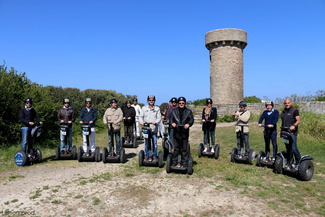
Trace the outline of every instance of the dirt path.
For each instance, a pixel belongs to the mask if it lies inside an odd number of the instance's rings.
[[[1,196],[0,201],[0,210],[3,214],[33,216],[140,216],[198,216],[202,215],[213,216],[265,216],[259,210],[268,210],[268,206],[257,199],[249,198],[241,194],[240,190],[223,187],[225,184],[222,178],[215,175],[210,178],[199,178],[195,173],[191,176],[180,174],[167,174],[165,168],[150,170],[135,169],[138,161],[137,153],[143,148],[143,143],[136,149],[125,149],[129,157],[125,164],[108,164],[87,162],[81,163],[74,161],[52,161],[28,167],[19,168],[12,171],[1,174],[0,185]],[[200,127],[196,124],[192,130]],[[278,214],[269,212],[270,216]]]

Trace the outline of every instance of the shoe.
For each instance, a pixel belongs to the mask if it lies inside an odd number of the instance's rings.
[[[148,161],[152,162],[152,158],[149,158]]]
[[[61,150],[61,154],[65,154],[65,150]]]
[[[149,159],[150,158],[146,157],[145,156],[144,161],[148,161]]]
[[[203,148],[205,149],[202,151],[206,153],[207,152],[207,148]]]
[[[129,142],[127,141],[125,141],[124,144],[129,144]]]
[[[134,144],[130,141],[129,144],[132,145]]]
[[[214,148],[211,148],[211,153],[214,153]]]
[[[182,166],[179,164],[177,164],[177,167],[180,168]]]
[[[286,166],[285,164],[285,169],[290,170],[291,168],[291,167],[288,163]]]
[[[239,155],[239,157],[241,160],[243,156],[241,155]]]
[[[153,161],[157,161],[159,160],[155,157],[154,156]]]

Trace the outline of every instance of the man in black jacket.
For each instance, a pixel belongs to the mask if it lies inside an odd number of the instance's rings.
[[[133,133],[133,124],[135,123],[135,119],[136,113],[135,108],[131,106],[131,101],[127,100],[125,104],[126,104],[126,107],[123,107],[122,112],[123,112],[124,128],[125,140],[125,144],[132,144],[133,138],[134,137]]]
[[[178,101],[179,106],[177,108],[173,109],[170,120],[171,126],[175,129],[173,130],[174,134],[174,151],[173,162],[172,166],[185,167],[187,167],[189,155],[189,146],[188,142],[189,134],[189,128],[193,125],[194,121],[193,115],[191,110],[186,107],[186,101],[185,97],[180,97],[179,96]],[[182,162],[178,163],[178,155],[181,154],[181,161]]]

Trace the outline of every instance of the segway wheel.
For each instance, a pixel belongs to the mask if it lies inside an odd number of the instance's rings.
[[[134,135],[133,140],[133,148],[137,148],[137,137],[138,136]]]
[[[214,154],[215,159],[218,159],[219,157],[220,152],[220,148],[219,145],[216,144],[214,150],[215,151]]]
[[[58,145],[56,148],[55,158],[56,160],[60,160],[60,148]]]
[[[260,151],[257,156],[256,161],[256,166],[260,167],[263,166],[261,162],[262,160],[263,157],[264,159],[265,155],[264,151]]]
[[[250,149],[248,155],[248,162],[251,166],[253,163],[254,158],[255,160],[255,153],[253,149]]]
[[[101,158],[100,153],[100,149],[101,148],[97,147],[95,149],[95,162],[99,162],[100,160],[100,156]]]
[[[42,151],[41,153],[40,149],[37,148],[36,147],[35,152],[37,156],[37,163],[40,163],[42,160]]]
[[[120,163],[125,163],[125,149],[123,148],[121,148],[120,153]]]
[[[298,178],[303,181],[309,181],[313,177],[314,171],[314,166],[312,162],[313,161],[308,160],[304,160],[299,164],[298,171]]]
[[[122,147],[124,147],[125,141],[125,137],[122,137],[121,142],[122,140]]]
[[[193,160],[192,156],[189,156],[188,163],[187,171],[188,175],[192,175],[193,173]]]
[[[238,152],[237,148],[233,148],[231,152],[231,162],[235,162],[234,163],[236,162],[235,156],[236,156]]]
[[[20,150],[18,151],[17,151],[14,157],[14,160],[17,166],[24,166],[26,165],[28,161],[26,153]]]
[[[168,153],[169,155],[169,150],[166,143],[167,143],[167,138],[163,138],[162,144],[163,150],[163,158],[166,159],[167,159]]]
[[[144,155],[144,151],[142,150],[139,152],[138,163],[140,167],[143,166]]]
[[[79,162],[82,162],[82,156],[84,152],[82,147],[79,147],[77,157]]]
[[[162,168],[163,166],[163,152],[161,151],[159,151],[158,156],[158,164],[159,168]]]
[[[203,150],[204,150],[204,146],[203,143],[200,143],[198,147],[198,157],[201,158]]]
[[[283,171],[283,161],[282,157],[277,155],[276,158],[274,165],[274,167],[273,171],[276,173],[281,174]]]
[[[106,159],[108,155],[108,150],[106,147],[103,149],[102,156],[103,163],[107,163],[107,160]]]
[[[167,156],[166,165],[166,171],[167,173],[171,173],[172,158],[173,156],[174,155],[170,154]]]
[[[72,147],[72,152],[73,160],[76,160],[77,158],[77,149],[75,145]]]

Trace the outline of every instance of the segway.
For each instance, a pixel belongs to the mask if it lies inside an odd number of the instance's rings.
[[[253,149],[249,149],[248,152],[245,153],[244,148],[244,133],[243,131],[245,126],[249,126],[247,125],[239,125],[241,126],[240,137],[240,149],[234,148],[232,150],[230,154],[231,154],[231,162],[238,163],[247,163],[252,165],[255,157],[255,153]]]
[[[37,163],[40,163],[42,160],[42,154],[39,148],[34,148],[34,147],[36,139],[37,138],[41,135],[42,131],[42,126],[35,126],[31,131],[31,135],[28,147],[26,147],[27,152],[23,152],[22,150],[17,151],[14,157],[14,160],[17,166],[21,166],[30,165]]]
[[[193,159],[190,153],[190,144],[187,144],[188,152],[189,155],[188,160],[187,167],[181,166],[182,167],[174,166],[172,165],[173,161],[173,155],[176,153],[170,154],[167,156],[166,165],[166,172],[169,173],[174,172],[183,173],[191,175],[193,174]],[[178,126],[173,130],[178,130],[178,132],[182,132],[181,131],[184,126]],[[181,151],[178,156],[178,163],[180,163],[181,159]]]
[[[123,137],[121,138],[122,142],[122,146],[126,148],[136,148],[137,146],[137,140],[136,129],[136,125],[134,122],[132,126],[133,128],[133,138],[131,143],[126,141],[126,139],[127,135],[125,135],[125,131],[124,133],[125,137]]]
[[[94,152],[91,151],[90,142],[91,127],[88,123],[83,123],[82,126],[81,124],[82,134],[86,136],[87,149],[86,152],[84,151],[82,146],[78,148],[77,158],[79,162],[88,161],[92,161],[99,162],[101,159],[100,152],[100,148],[98,147],[96,147]]]
[[[158,160],[156,161],[154,161],[152,157],[154,148],[154,144],[152,144],[152,129],[150,128],[150,124],[149,122],[145,122],[144,126],[142,126],[142,132],[144,139],[148,139],[148,145],[149,153],[148,160],[145,159],[145,151],[143,150],[142,149],[139,153],[138,162],[140,167],[143,166],[157,166],[160,168],[164,167],[163,166],[163,152],[161,151],[158,152]]]
[[[293,141],[292,131],[287,127],[281,127],[281,130],[282,138],[286,146],[287,151],[283,151],[277,154],[276,159],[274,165],[274,172],[279,174],[287,172],[288,173],[294,174],[299,179],[303,181],[308,181],[312,179],[314,172],[314,166],[312,161],[310,161],[314,159],[308,155],[303,155],[297,165],[290,165],[290,161],[289,156],[292,149],[292,145]]]
[[[256,159],[256,166],[257,166],[261,167],[266,166],[270,168],[272,168],[273,167],[275,162],[275,158],[269,156],[270,153],[265,153],[264,151],[260,151],[257,156]],[[266,139],[270,140],[269,135],[270,135],[269,132],[272,128],[266,127],[268,126],[262,126],[265,128],[267,137],[269,137]]]
[[[207,140],[208,143],[204,145],[203,143],[200,143],[198,147],[198,157],[201,158],[202,156],[213,157],[216,159],[220,158],[219,157],[220,148],[218,144],[216,144],[213,146],[211,145],[210,140],[210,133],[209,129],[206,129],[205,132],[207,136],[208,139]],[[204,146],[208,146],[207,151],[204,151]],[[212,148],[214,149],[214,152],[211,152]],[[206,120],[206,122],[210,122],[210,120]]]
[[[69,128],[68,123],[66,123],[60,122],[60,132],[61,134],[64,138],[65,147],[65,151],[64,152],[62,151],[61,153],[61,147],[59,146],[56,147],[56,151],[55,158],[57,160],[63,159],[67,159],[76,160],[77,158],[77,150],[75,145],[73,146],[71,151],[69,151],[68,139],[70,135],[69,136],[70,132]]]
[[[120,155],[116,155],[115,153],[111,154],[109,154],[109,152],[107,148],[105,147],[103,150],[102,155],[103,163],[125,163],[125,150],[121,144]],[[114,143],[113,126],[113,122],[109,122],[109,135],[111,139],[112,143],[113,148],[114,147]]]
[[[168,132],[169,127],[169,123],[166,122],[168,121],[163,121],[164,129],[164,134],[162,140],[163,154],[163,158],[166,159],[167,159],[167,156],[171,153],[172,155],[173,151],[173,147],[171,142],[169,138],[167,137],[169,137]]]

